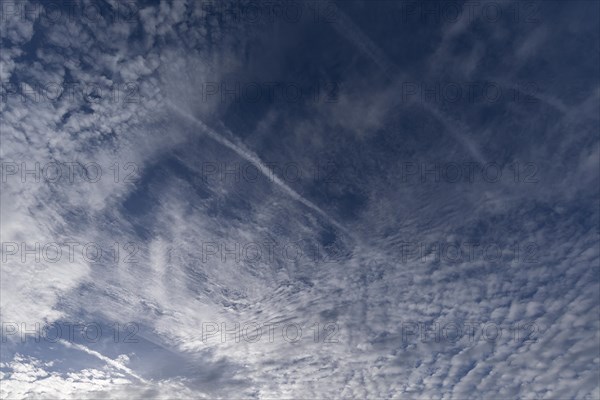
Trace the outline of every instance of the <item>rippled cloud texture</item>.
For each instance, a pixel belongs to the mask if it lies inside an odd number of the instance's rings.
[[[2,1],[0,69],[1,92],[1,322],[0,393],[2,398],[205,398],[600,399],[599,65],[600,5],[595,1],[244,1]]]

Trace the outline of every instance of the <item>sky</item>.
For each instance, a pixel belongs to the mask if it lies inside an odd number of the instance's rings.
[[[460,0],[281,1],[277,0],[1,1],[0,47],[0,232],[1,236],[0,313],[0,398],[403,399],[600,399],[600,3],[593,0],[556,1]]]

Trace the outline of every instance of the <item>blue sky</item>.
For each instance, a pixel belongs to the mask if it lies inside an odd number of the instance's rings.
[[[1,0],[1,231],[2,235],[0,393],[2,398],[410,398],[594,399],[600,397],[599,242],[600,5],[595,1],[288,1],[99,1],[45,2]]]

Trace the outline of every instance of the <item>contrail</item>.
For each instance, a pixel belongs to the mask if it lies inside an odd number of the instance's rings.
[[[364,53],[383,70],[384,74],[389,78],[393,80],[397,80],[399,69],[371,39],[363,33],[361,29],[341,10],[333,3],[333,2],[329,2],[336,11],[337,17],[334,22],[334,27],[340,34],[357,47],[360,51]],[[464,124],[457,122],[459,129],[455,129],[444,113],[431,105],[420,102],[414,102],[420,105],[436,117],[445,126],[448,131],[458,142],[462,144],[471,155],[480,163],[485,164],[487,163],[475,144],[465,135],[458,130],[469,130]]]
[[[123,371],[137,379],[142,382],[148,384],[149,382],[135,373],[135,372],[121,363],[115,360],[105,356],[98,352],[90,349],[85,346],[79,344],[73,343],[68,342],[64,340],[60,340],[59,342],[68,348],[74,348],[96,357],[119,370]]]
[[[232,150],[240,156],[250,162],[265,176],[272,179],[272,181],[294,199],[298,201],[307,207],[313,210],[323,217],[330,223],[353,239],[353,235],[348,229],[338,222],[319,207],[305,198],[289,186],[278,177],[274,175],[267,165],[255,154],[240,143],[235,143],[212,129],[203,122],[189,113],[179,108],[171,102],[167,102],[167,107],[181,116],[192,122],[202,130],[208,136],[219,143]]]
[[[330,3],[336,11],[337,18],[334,21],[334,28],[356,46],[381,68],[388,77],[395,75],[398,68],[393,62],[392,63],[382,50],[363,33],[349,17],[338,8],[334,3]]]

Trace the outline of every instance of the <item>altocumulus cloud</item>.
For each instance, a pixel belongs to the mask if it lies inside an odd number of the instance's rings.
[[[599,3],[590,1],[309,1],[17,1],[2,0],[0,65],[1,93],[1,232],[2,240],[0,395],[4,398],[468,398],[595,399],[600,397],[599,176]]]

